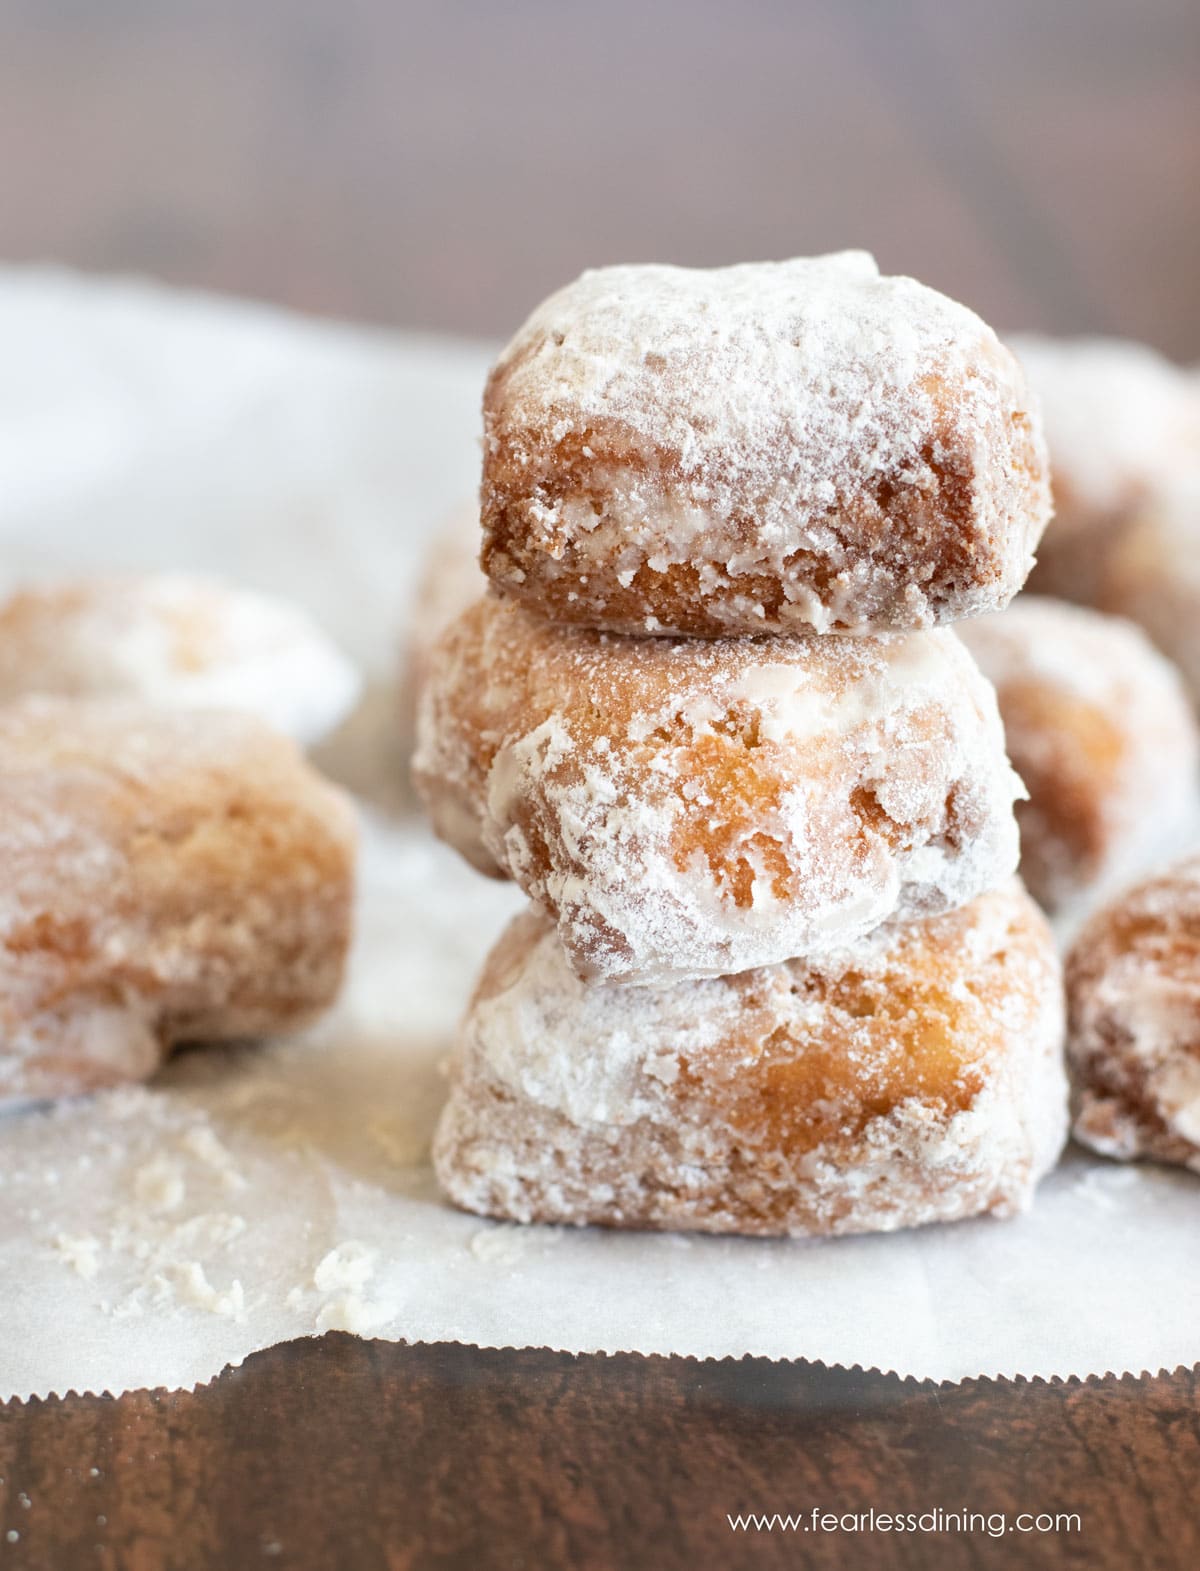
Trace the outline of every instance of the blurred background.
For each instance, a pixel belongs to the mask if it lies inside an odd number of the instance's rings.
[[[0,256],[9,261],[56,260],[88,269],[145,272],[178,283],[254,296],[319,313],[462,334],[506,335],[542,295],[587,265],[627,259],[707,263],[867,245],[887,271],[909,272],[972,305],[997,326],[1139,336],[1179,359],[1200,357],[1200,7],[1195,0],[606,0],[589,5],[553,0],[439,0],[0,0]]]

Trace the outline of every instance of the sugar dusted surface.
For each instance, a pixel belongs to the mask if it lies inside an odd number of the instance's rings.
[[[333,730],[355,704],[360,682],[354,667],[304,611],[270,597],[203,578],[166,573],[78,578],[16,593],[0,605],[0,703],[36,693],[64,696],[130,698],[185,708],[231,708],[256,714],[303,743],[314,743]]]
[[[1109,338],[1056,339],[1035,335],[1015,335],[1008,340],[1040,401],[1058,507],[1104,514],[1162,481],[1165,472],[1200,461],[1200,384],[1197,379],[1141,343]],[[1055,533],[1064,526],[1056,518]]]
[[[1055,339],[1030,334],[1010,339],[1041,405],[1051,469],[1054,515],[1039,549],[1033,586],[1040,592],[1102,606],[1103,573],[1111,550],[1119,547],[1130,517],[1148,498],[1200,465],[1200,380],[1143,345],[1110,338]]]
[[[415,776],[437,830],[479,867],[504,872],[555,916],[562,940],[579,972],[645,981],[730,972],[852,943],[883,922],[933,914],[962,904],[1014,871],[1018,840],[1011,806],[1020,786],[1008,766],[993,693],[952,631],[943,630],[873,639],[814,637],[695,641],[621,638],[552,626],[493,596],[482,601],[450,627],[433,656],[421,714]]]
[[[1030,794],[1017,808],[1022,844],[1022,874],[1034,895],[1050,909],[1065,911],[1096,900],[1149,865],[1197,825],[1199,744],[1193,712],[1178,672],[1131,622],[1040,596],[1022,595],[1004,612],[964,624],[959,633],[996,689],[1010,757]]]
[[[160,710],[133,702],[35,699],[0,709],[0,858],[6,873],[0,895],[0,1103],[81,1092],[150,1075],[175,1043],[264,1034],[299,1025],[333,1001],[349,940],[355,832],[350,802],[307,767],[293,744],[250,717],[233,712]]]
[[[1019,366],[986,325],[970,311],[910,279],[882,277],[867,253],[852,253],[700,271],[656,265],[590,271],[539,306],[502,355],[485,394],[484,567],[498,588],[563,620],[622,631],[742,634],[805,627],[862,631],[929,626],[1000,607],[1021,587],[1049,511],[1044,449]]]
[[[1129,617],[1139,623],[1158,648],[1181,669],[1195,705],[1200,708],[1200,441],[1193,468],[1159,485],[1145,502],[1134,510],[1106,559],[1096,594],[1097,602],[1106,609]]]
[[[1077,938],[1068,958],[1069,1053],[1075,1106],[1075,1138],[1105,1155],[1125,1159],[1147,1157],[1200,1170],[1200,854],[1194,853],[1131,890],[1093,917]]]
[[[829,1233],[888,1230],[987,1211],[1006,1216],[1027,1207],[1035,1184],[1058,1157],[1066,1122],[1061,983],[1052,939],[1033,903],[1016,884],[952,914],[880,933],[847,953],[735,975],[637,990],[575,978],[547,919],[532,913],[515,921],[494,951],[461,1029],[449,1100],[433,1147],[439,1176],[450,1197],[466,1208],[509,1219],[764,1233]]]

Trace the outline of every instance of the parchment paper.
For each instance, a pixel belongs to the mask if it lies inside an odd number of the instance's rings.
[[[1200,1359],[1200,1179],[1069,1155],[1027,1218],[831,1242],[761,1242],[502,1226],[459,1214],[441,1202],[426,1161],[448,1039],[481,956],[520,897],[473,875],[413,821],[366,811],[359,933],[349,987],[336,1012],[300,1040],[254,1048],[187,1053],[150,1085],[0,1121],[0,1397],[198,1383],[272,1342],[336,1327],[371,1336],[594,1350],[803,1357],[949,1380],[977,1374],[1064,1375],[1165,1369]],[[0,273],[0,563],[8,580],[93,564],[200,566],[288,594],[310,606],[385,685],[423,538],[474,483],[478,392],[488,355],[479,347],[368,335],[295,321],[269,311],[37,271]]]

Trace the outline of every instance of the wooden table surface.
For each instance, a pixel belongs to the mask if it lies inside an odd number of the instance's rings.
[[[1196,1488],[1200,1459],[1197,1376],[1062,1384],[971,1381],[947,1387],[807,1364],[669,1359],[371,1343],[333,1334],[268,1350],[199,1392],[72,1398],[0,1409],[0,1563],[9,1568],[295,1567],[458,1571],[718,1567],[1025,1568],[1077,1566],[1093,1571],[1164,1571],[1200,1565]],[[991,1520],[973,1532],[862,1532],[811,1527],[813,1509],[841,1518],[871,1510],[897,1515],[971,1511]],[[800,1532],[734,1532],[729,1514],[797,1514],[811,1525]],[[1078,1516],[1076,1531],[1017,1532],[1017,1518],[1041,1513]]]
[[[0,0],[0,256],[154,273],[180,283],[257,295],[304,309],[408,326],[504,334],[545,291],[592,263],[648,257],[702,263],[858,245],[971,303],[999,325],[1139,335],[1181,358],[1200,357],[1200,9],[1193,0],[911,0],[905,7],[878,0],[612,0],[607,3],[335,0]],[[973,1382],[943,1388],[818,1367],[387,1346],[332,1336],[267,1351],[197,1393],[85,1397],[0,1407],[0,1565],[16,1567],[467,1567],[1005,1566],[1193,1567],[1200,1563],[1195,1506],[1200,1447],[1196,1373],[1062,1385]],[[832,1510],[1079,1511],[1081,1533],[1038,1535],[733,1534],[726,1512]]]

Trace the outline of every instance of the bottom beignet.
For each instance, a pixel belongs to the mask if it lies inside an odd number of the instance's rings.
[[[1064,1143],[1066,1118],[1061,977],[1049,929],[1030,897],[1015,882],[950,914],[881,931],[844,956],[783,963],[730,976],[638,989],[575,977],[547,918],[532,910],[514,921],[491,954],[460,1031],[449,1099],[434,1139],[434,1162],[444,1192],[466,1210],[515,1220],[759,1234],[828,1234],[889,1230],[987,1212],[1007,1217],[1024,1209]]]

